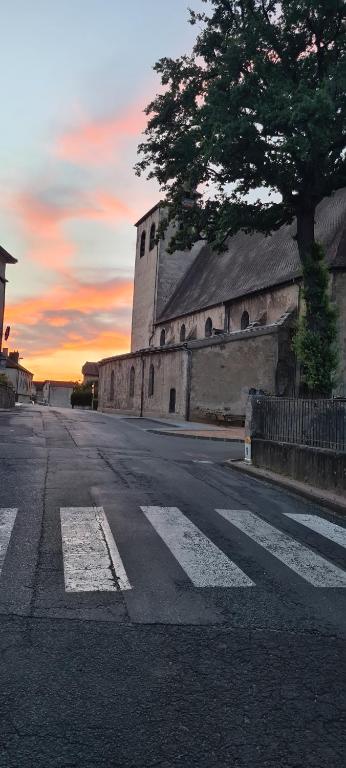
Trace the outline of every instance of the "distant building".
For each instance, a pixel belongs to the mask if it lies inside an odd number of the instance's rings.
[[[4,330],[3,325],[4,320],[5,298],[6,279],[5,276],[6,264],[14,264],[18,261],[8,253],[5,249],[0,246],[0,354],[1,356],[3,335]]]
[[[94,362],[86,362],[82,368],[83,380],[83,384],[87,384],[98,383],[99,379],[99,370],[98,363]]]
[[[74,382],[68,381],[48,381],[46,380],[43,385],[43,402],[51,406],[60,407],[71,408],[71,397],[75,384]]]
[[[9,354],[7,348],[2,350],[6,360],[6,366],[3,372],[8,380],[12,385],[15,392],[15,398],[16,402],[25,403],[31,402],[32,396],[32,388],[33,374],[24,367],[19,364],[19,352],[10,352]]]
[[[43,402],[43,391],[44,383],[46,382],[42,381],[34,380],[32,383],[32,396],[34,401],[39,404]]]

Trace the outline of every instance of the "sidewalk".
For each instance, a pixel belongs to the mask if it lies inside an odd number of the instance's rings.
[[[152,428],[147,431],[155,434],[159,434],[184,438],[188,438],[206,440],[217,440],[227,442],[244,442],[244,428],[240,427],[219,427],[215,425],[195,422],[174,422],[174,424],[167,419],[159,419],[157,420],[161,425],[164,421],[166,427],[162,428]],[[155,419],[150,420],[155,422]]]
[[[248,475],[260,480],[269,482],[286,489],[320,505],[320,506],[329,508],[339,514],[346,515],[346,497],[325,489],[313,487],[306,483],[273,472],[269,470],[256,467],[241,460],[226,460],[225,465],[229,468]]]

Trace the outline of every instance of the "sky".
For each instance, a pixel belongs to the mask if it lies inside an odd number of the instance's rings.
[[[177,57],[191,49],[197,29],[188,24],[188,6],[198,9],[202,4],[200,0],[52,0],[12,0],[2,7],[2,38],[0,50],[0,93],[2,106],[0,152],[0,244],[19,261],[6,269],[8,278],[5,323],[11,326],[9,348],[20,350],[21,364],[32,371],[37,380],[48,378],[80,380],[82,363],[129,351],[136,230],[133,225],[161,196],[155,182],[136,177],[133,170],[137,149],[145,123],[144,107],[160,89],[160,82],[152,67],[161,56]]]

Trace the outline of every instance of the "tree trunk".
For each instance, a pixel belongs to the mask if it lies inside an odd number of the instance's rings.
[[[311,257],[313,244],[314,244],[315,226],[315,212],[316,208],[312,205],[308,205],[297,212],[297,242],[299,254],[303,268],[308,258]]]

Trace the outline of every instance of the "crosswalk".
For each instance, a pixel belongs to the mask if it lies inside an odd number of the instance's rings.
[[[259,559],[261,551],[299,577],[302,581],[315,588],[346,588],[346,560],[344,569],[318,553],[314,541],[311,546],[299,541],[299,531],[306,530],[328,542],[329,550],[335,546],[339,562],[341,553],[346,547],[346,528],[314,514],[285,513],[281,517],[281,521],[289,520],[296,524],[297,534],[291,535],[280,529],[280,518],[276,517],[277,527],[250,510],[228,509],[215,509],[213,513],[213,521],[227,522],[227,539],[234,543],[235,534],[252,543],[246,558]],[[126,550],[123,540],[119,549],[103,507],[61,507],[60,512],[60,523],[64,590],[68,593],[126,592],[135,590],[139,586],[133,576],[129,579],[126,569]],[[232,559],[187,516],[178,507],[142,506],[137,509],[149,525],[149,537],[156,536],[167,549],[185,575],[189,583],[198,590],[209,589],[252,588],[257,586],[251,577],[240,567],[236,556]],[[0,508],[0,576],[5,562],[20,510],[16,508]],[[136,548],[136,536],[130,546]],[[152,557],[156,558],[154,546]],[[234,545],[231,552],[237,552]]]

